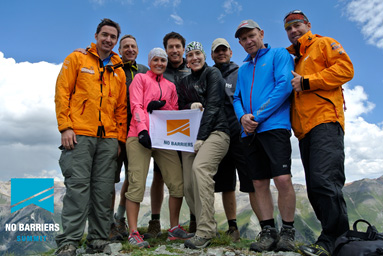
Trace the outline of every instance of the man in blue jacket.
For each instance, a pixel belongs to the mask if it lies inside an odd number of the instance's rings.
[[[239,68],[236,90],[234,94],[234,107],[237,117],[243,128],[242,137],[247,150],[249,164],[252,168],[251,172],[253,183],[256,193],[256,202],[258,210],[258,216],[262,230],[257,242],[252,243],[250,249],[257,252],[274,250],[279,251],[293,251],[295,235],[294,223],[295,205],[295,193],[291,179],[291,143],[290,102],[289,98],[292,91],[291,81],[292,77],[291,71],[294,67],[292,58],[285,48],[272,48],[267,44],[263,44],[264,32],[257,23],[252,20],[243,20],[237,28],[235,35],[241,45],[248,54],[243,65]],[[278,191],[278,206],[282,220],[282,226],[280,232],[276,229],[273,217],[273,201],[269,185],[272,178]]]

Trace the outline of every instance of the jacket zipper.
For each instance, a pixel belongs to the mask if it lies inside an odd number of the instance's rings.
[[[160,84],[160,77],[159,74],[156,78],[156,81],[158,82],[159,90],[160,88],[160,93],[159,102],[161,100],[162,96],[162,90]]]
[[[314,94],[321,98],[327,101],[333,105],[335,113],[337,118],[339,118],[337,110],[335,104],[329,99],[319,95],[319,94],[316,93]]]
[[[82,106],[82,111],[80,115],[82,115],[84,112],[86,105],[87,99],[85,99],[82,104],[83,108]]]
[[[252,95],[254,82],[255,74],[255,69],[258,58],[257,59],[258,54],[258,52],[254,61],[253,70],[253,75],[251,87],[250,100],[250,108],[251,114],[253,113],[252,106]]]

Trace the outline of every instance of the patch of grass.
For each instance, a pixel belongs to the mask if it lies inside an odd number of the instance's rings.
[[[223,231],[218,231],[219,235],[212,239],[211,244],[213,246],[221,246],[219,247],[228,246],[232,244],[232,242],[231,237],[228,235]]]

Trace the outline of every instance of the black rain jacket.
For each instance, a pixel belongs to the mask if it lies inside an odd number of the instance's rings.
[[[199,102],[204,106],[204,112],[201,121],[199,131],[197,136],[197,140],[206,140],[213,131],[220,131],[230,134],[224,108],[225,96],[225,82],[219,70],[214,67],[208,67],[206,63],[202,69],[187,76],[182,79],[179,86],[179,109],[190,109],[192,103]]]

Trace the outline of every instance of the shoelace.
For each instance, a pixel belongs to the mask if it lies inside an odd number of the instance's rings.
[[[183,231],[187,233],[187,232],[182,226],[178,225],[178,229],[179,228]]]
[[[167,230],[172,233],[177,229],[177,228],[182,230],[183,231],[187,233],[187,232],[182,226],[178,225],[177,227],[172,230],[171,229]]]
[[[141,235],[137,232],[133,232],[130,238],[129,237],[129,241],[132,237],[134,239],[139,243],[140,243],[144,241],[143,239],[143,235]]]
[[[262,231],[258,233],[257,238],[258,242],[261,238],[262,237],[271,237],[271,231],[268,229],[264,230],[262,230]]]

